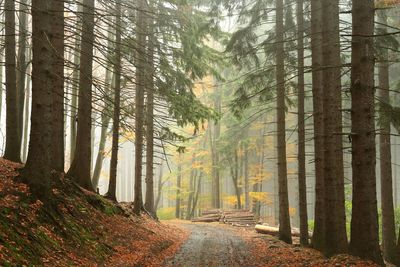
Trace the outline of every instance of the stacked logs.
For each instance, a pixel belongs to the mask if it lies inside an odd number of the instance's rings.
[[[254,214],[248,210],[209,210],[202,212],[202,216],[194,219],[193,218],[192,222],[218,222],[235,226],[253,226],[256,224]]]
[[[255,225],[256,223],[253,212],[248,211],[237,211],[239,212],[234,212],[224,213],[222,219],[225,224],[230,224],[236,226],[246,226]]]
[[[222,211],[220,210],[206,210],[208,211],[203,211],[200,217],[193,219],[192,218],[192,222],[216,222],[220,221],[220,219],[222,215]]]

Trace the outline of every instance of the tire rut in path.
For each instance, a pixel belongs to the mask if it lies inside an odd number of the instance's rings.
[[[256,266],[254,263],[246,244],[241,237],[237,235],[232,231],[223,228],[210,225],[200,224],[188,224],[183,226],[192,233],[190,237],[175,256],[175,257],[166,263],[166,266],[189,267],[205,266],[209,267],[226,266],[232,267],[237,266],[244,266],[249,267]]]

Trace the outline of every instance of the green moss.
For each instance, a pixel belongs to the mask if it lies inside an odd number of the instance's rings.
[[[87,199],[90,204],[97,209],[98,209],[104,213],[105,214],[110,216],[113,215],[118,214],[122,214],[122,210],[117,206],[99,195],[94,194],[92,195],[87,196]]]

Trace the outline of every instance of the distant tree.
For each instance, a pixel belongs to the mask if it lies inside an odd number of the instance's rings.
[[[179,219],[181,216],[181,196],[182,178],[182,169],[181,154],[180,156],[178,166],[177,175],[176,190],[176,194],[175,213],[175,218]]]
[[[82,26],[82,21],[83,7],[82,0],[76,0],[77,8],[77,15],[78,13],[77,20],[75,26],[75,36],[73,52],[74,51],[73,59],[73,63],[75,67],[73,70],[72,79],[73,82],[71,86],[71,104],[70,111],[71,109],[70,120],[70,162],[72,164],[75,153],[76,144],[77,124],[78,102],[79,89],[80,61],[81,36]]]
[[[217,209],[221,208],[221,192],[220,185],[219,156],[218,145],[220,136],[221,126],[219,121],[213,121],[212,126],[213,131],[209,134],[211,150],[212,158],[212,206]],[[218,87],[214,93],[214,108],[217,112],[221,112],[221,94]]]
[[[114,20],[112,20],[113,23],[109,25],[107,30],[108,34],[107,39],[107,53],[106,57],[107,61],[106,71],[104,79],[104,98],[103,105],[101,113],[101,130],[98,150],[94,167],[92,179],[93,189],[97,191],[104,159],[106,155],[105,149],[107,137],[109,133],[109,124],[110,124],[112,109],[111,111],[112,102],[113,88],[115,88],[115,73],[113,73],[112,68],[113,64],[115,60],[114,55],[115,57],[115,39]]]

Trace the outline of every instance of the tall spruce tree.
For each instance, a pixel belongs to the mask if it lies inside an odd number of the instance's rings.
[[[371,259],[378,263],[383,265],[379,244],[378,229],[377,201],[376,196],[376,176],[375,169],[376,159],[375,126],[374,114],[375,110],[374,91],[374,67],[375,63],[374,44],[374,21],[375,9],[373,0],[353,0],[352,13],[352,34],[353,38],[352,43],[352,56],[351,91],[352,103],[351,107],[352,113],[351,117],[352,125],[352,157],[353,179],[353,190],[350,250],[352,254],[359,256],[363,258]]]

